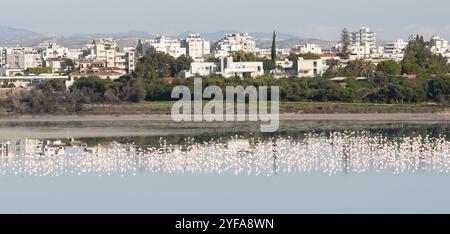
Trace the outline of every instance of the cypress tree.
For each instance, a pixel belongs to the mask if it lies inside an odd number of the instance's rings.
[[[142,56],[143,56],[143,46],[141,40],[139,40],[136,47],[136,57],[139,58]]]
[[[274,30],[273,34],[273,38],[271,52],[271,59],[274,66],[275,66],[276,62],[276,56],[277,58],[276,49],[276,34]]]

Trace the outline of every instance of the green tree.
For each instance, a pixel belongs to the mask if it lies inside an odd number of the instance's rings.
[[[393,60],[387,60],[389,61],[384,61],[379,63],[377,66],[377,71],[383,72],[386,75],[400,75],[401,73],[401,69],[402,69],[401,65]]]
[[[276,51],[276,34],[274,30],[273,35],[273,37],[271,51],[271,59],[273,64],[275,65],[276,63],[277,54]]]
[[[189,70],[190,66],[193,61],[190,57],[183,55],[174,60],[171,66],[171,75],[173,76],[177,76],[181,71],[185,70]]]
[[[432,54],[425,41],[422,36],[416,35],[416,37],[410,37],[408,44],[405,50],[405,54],[404,56],[403,63],[413,63],[417,64],[423,69],[425,69],[429,59],[431,58]]]
[[[166,53],[158,52],[152,47],[151,47],[142,58],[139,59],[136,65],[135,73],[135,77],[142,77],[146,79],[153,79],[165,77],[170,75],[173,70],[174,58]]]
[[[52,68],[50,67],[37,67],[33,68],[28,68],[26,72],[28,74],[37,74],[52,73]]]
[[[326,61],[326,65],[327,65],[329,70],[332,71],[337,71],[337,69],[338,69],[340,65],[340,61],[335,59],[329,59]]]
[[[276,67],[274,62],[270,59],[258,59],[256,60],[263,63],[263,67],[265,71],[269,71],[275,69]]]
[[[303,53],[305,54],[300,54],[296,56],[299,57],[300,57],[306,60],[313,59],[320,59],[320,56],[316,54],[312,53]]]
[[[421,66],[419,64],[407,62],[402,64],[402,73],[405,74],[416,75],[421,74],[423,70]]]
[[[242,50],[240,50],[235,52],[234,52],[230,55],[233,57],[233,61],[238,62],[252,62],[256,61],[256,57],[254,53],[250,52],[246,52]]]
[[[347,73],[351,74],[354,76],[361,76],[366,77],[370,79],[374,77],[376,69],[376,67],[372,62],[363,60],[364,59],[359,59],[357,60],[349,61],[348,64],[345,69]]]
[[[342,46],[340,53],[340,56],[345,59],[349,59],[350,55],[350,52],[351,40],[349,31],[345,28],[342,31],[341,35],[341,39],[340,44],[341,42]]]
[[[65,67],[66,66],[69,71],[71,71],[75,69],[75,62],[71,59],[66,59],[64,63]]]
[[[146,97],[146,90],[145,90],[143,81],[139,79],[137,79],[132,81],[131,86],[129,86],[128,90],[129,100],[133,102],[138,102],[142,100]]]
[[[209,58],[205,59],[205,62],[220,63],[221,62],[220,58],[214,57],[207,57]]]
[[[136,54],[135,52],[136,58],[140,58],[143,54],[143,45],[140,39],[139,38],[136,48]]]
[[[428,95],[430,99],[437,101],[444,101],[444,100],[448,102],[450,99],[450,77],[446,76],[448,77],[437,77],[430,80],[429,79],[428,86]]]
[[[441,55],[432,55],[428,62],[426,66],[427,72],[433,74],[447,74],[448,72],[448,59],[445,57]]]
[[[432,74],[444,74],[448,73],[448,62],[446,58],[441,55],[437,55],[432,53],[427,42],[423,38],[423,36],[416,35],[415,37],[410,37],[408,45],[405,51],[405,55],[404,57],[403,64],[406,69],[403,69],[407,71],[409,67],[409,72],[403,71],[407,73],[412,72],[418,72],[417,66],[411,65],[412,64],[417,64],[420,68],[421,72],[426,72]],[[410,70],[413,69],[413,71]]]

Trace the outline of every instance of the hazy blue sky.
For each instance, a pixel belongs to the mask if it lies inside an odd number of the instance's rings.
[[[429,36],[433,34],[438,34],[450,39],[450,0],[430,0],[426,1],[416,0],[168,0],[160,1],[128,0],[74,0],[70,1],[62,0],[1,0],[0,25],[5,26],[26,28],[38,32],[52,35],[100,32],[122,32],[132,30],[148,31],[152,33],[173,35],[185,31],[212,32],[222,30],[261,31],[269,32],[274,29],[280,32],[288,33],[300,36],[327,39],[337,39],[339,32],[344,26],[354,30],[360,26],[369,26],[377,32],[380,39],[406,38],[411,34],[419,33]]]

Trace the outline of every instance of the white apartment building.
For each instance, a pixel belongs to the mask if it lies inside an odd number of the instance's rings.
[[[301,44],[303,45],[298,45],[295,47],[298,52],[302,54],[310,53],[317,54],[322,54],[322,49],[319,45],[315,44]]]
[[[135,70],[135,52],[133,51],[130,51],[126,52],[116,52],[114,59],[114,67],[118,68],[125,71],[130,72]]]
[[[111,38],[100,38],[102,39],[94,40],[92,41],[91,45],[88,45],[89,53],[89,58],[92,58],[106,61],[107,68],[108,67],[114,67],[115,65],[115,57],[118,47],[117,42]]]
[[[370,58],[371,56],[372,49],[371,49],[369,44],[360,44],[358,45],[351,45],[350,49],[351,53],[350,56],[350,60],[353,60],[366,58]]]
[[[47,67],[51,67],[52,69],[52,73],[60,73],[66,71],[67,67],[66,67],[65,63],[67,59],[68,58],[49,58],[44,61],[44,66]]]
[[[254,77],[252,78],[259,76],[264,75],[263,63],[261,62],[234,62],[232,57],[228,57],[221,60],[221,75],[225,77],[226,78],[238,76],[239,77]]]
[[[254,53],[256,52],[256,43],[254,39],[247,33],[234,33],[232,34],[226,34],[224,38],[220,39],[214,44],[213,48],[213,52],[215,57],[219,57],[221,58],[229,56],[230,53],[242,50],[242,51]]]
[[[179,40],[166,38],[165,36],[159,36],[155,39],[149,40],[144,41],[143,46],[144,54],[152,47],[158,52],[160,52],[168,54],[172,56],[173,57],[177,58],[183,55],[187,55],[187,53],[186,48],[182,48],[181,46],[181,42]]]
[[[293,68],[294,64],[292,60],[291,62],[290,60],[286,58],[287,59],[281,60],[276,61],[276,66],[283,69],[289,69]]]
[[[432,52],[436,54],[440,54],[444,55],[448,53],[449,51],[450,50],[448,41],[438,36],[435,35],[431,37],[430,43],[430,48]]]
[[[136,64],[136,55],[135,48],[131,48],[133,47],[129,48],[124,48],[123,53],[125,53],[125,56],[123,57],[125,60],[125,67],[127,72],[131,72],[135,70]],[[120,56],[120,53],[119,54]]]
[[[324,62],[320,59],[304,59],[300,57],[299,56],[297,63],[297,71],[298,77],[312,77],[321,76],[325,70]]]
[[[225,57],[227,58],[222,58],[220,63],[202,62],[194,62],[192,63],[189,71],[184,71],[184,76],[187,78],[195,76],[208,76],[214,74],[220,75],[226,78],[235,77],[235,76],[242,77],[255,77],[259,76],[264,75],[263,62],[234,62],[232,57]]]
[[[271,52],[272,52],[271,48],[256,48],[255,51],[256,57],[261,58],[271,59]],[[281,48],[277,48],[276,51],[277,56],[285,56],[289,55],[289,50]]]
[[[0,48],[0,67],[2,67],[6,65],[6,47],[5,49],[1,47]]]
[[[220,63],[208,62],[193,62],[194,63],[191,63],[190,69],[189,71],[185,71],[184,75],[185,77],[202,76],[208,76],[214,74],[218,74],[216,73],[220,72]]]
[[[89,54],[85,59],[92,60],[101,60],[105,61],[106,67],[115,67],[123,70],[127,72],[134,71],[135,67],[135,54],[134,49],[125,50],[123,51],[119,51],[118,45],[116,41],[111,38],[100,38],[102,39],[95,40],[88,46]]]
[[[199,34],[189,34],[187,38],[181,40],[181,46],[182,48],[186,48],[186,52],[188,56],[192,58],[195,61],[203,61],[203,60],[206,56],[210,54],[211,50],[210,46],[211,48],[210,42],[202,38],[201,38]]]
[[[40,43],[39,47],[42,55],[43,60],[45,61],[50,58],[66,58],[74,60],[77,60],[81,58],[82,54],[82,53],[81,49],[71,49],[63,47],[57,43],[53,41],[45,41],[41,43]]]
[[[389,54],[403,54],[408,44],[408,42],[402,39],[397,39],[397,40],[389,42],[386,42],[384,46],[384,53]]]
[[[4,66],[7,68],[12,69],[21,69],[25,70],[29,68],[42,67],[43,62],[42,61],[41,56],[38,52],[37,50],[30,48],[6,48],[2,54],[4,53],[5,59],[6,57]]]
[[[366,27],[362,27],[358,30],[360,31],[352,32],[350,33],[351,39],[351,44],[354,46],[360,46],[366,44],[367,44],[370,50],[375,49],[377,48],[376,41],[376,33],[371,31],[370,30],[370,29]]]
[[[328,54],[323,54],[319,55],[322,61],[322,69],[324,73],[328,68],[329,68],[328,63],[330,60],[335,60],[337,61],[339,65],[337,66],[340,66],[341,62],[341,58],[335,53],[326,53]]]

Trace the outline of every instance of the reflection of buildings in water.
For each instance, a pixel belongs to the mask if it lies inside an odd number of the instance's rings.
[[[250,139],[233,139],[226,142],[226,148],[229,152],[233,153],[237,153],[241,156],[246,156],[246,155],[254,152],[255,150],[254,145],[255,147],[255,143]]]
[[[47,156],[64,155],[65,151],[66,144],[59,140],[52,141],[52,140],[28,139],[12,139],[0,141],[0,156],[5,157],[28,156],[44,155]]]
[[[97,145],[93,147],[86,147],[86,151],[93,154],[94,155],[100,157],[102,157],[113,154],[117,152],[117,148],[123,149],[127,154],[134,154],[136,150],[133,144],[122,144],[115,142],[109,142],[105,143],[100,143]]]
[[[203,143],[190,142],[184,146],[164,144],[160,147],[142,146],[112,142],[102,143],[84,150],[83,144],[67,146],[62,142],[54,141],[45,142],[43,146],[49,153],[38,159],[31,157],[15,157],[7,162],[0,160],[0,174],[8,173],[34,175],[59,175],[67,173],[81,174],[88,173],[94,173],[100,175],[118,173],[122,174],[151,173],[245,173],[253,175],[273,175],[283,173],[303,173],[318,171],[331,175],[339,173],[362,173],[372,170],[399,173],[409,171],[435,171],[446,173],[450,172],[450,142],[443,137],[439,138],[420,138],[414,137],[398,139],[388,139],[382,135],[370,135],[364,132],[357,134],[335,133],[330,135],[318,134],[308,134],[299,140],[281,138],[265,140],[232,139],[225,142],[214,141]],[[29,150],[35,149],[31,140]]]
[[[43,154],[46,156],[52,156],[63,155],[65,154],[65,150],[66,144],[62,143],[63,142],[59,140],[53,141],[47,140],[45,145],[43,149]]]
[[[250,144],[249,139],[235,139],[227,141],[227,146],[228,150],[236,152],[245,151],[249,150],[250,146]]]
[[[43,141],[36,139],[13,139],[9,140],[4,140],[0,141],[0,156],[3,157],[11,157],[23,155],[37,155],[42,154],[43,145]]]

